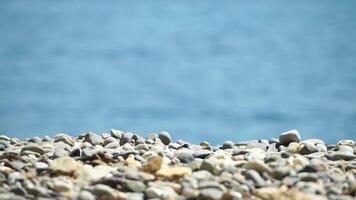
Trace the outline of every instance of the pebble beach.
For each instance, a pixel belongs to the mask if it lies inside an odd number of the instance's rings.
[[[356,147],[354,138],[337,141],[335,144],[327,144],[321,139],[306,139],[296,130],[292,130],[281,133],[276,133],[276,138],[245,141],[227,141],[219,145],[212,145],[213,141],[203,141],[198,144],[193,144],[180,139],[174,141],[168,132],[151,133],[144,137],[140,135],[111,128],[107,133],[84,133],[77,136],[73,136],[63,133],[56,134],[52,137],[35,137],[22,140],[4,135],[0,135],[0,200],[42,199],[117,200],[132,200],[155,199],[170,200],[179,199],[236,200],[240,199],[261,200],[272,200],[276,199],[287,200],[321,200],[325,199],[344,200],[356,200]]]

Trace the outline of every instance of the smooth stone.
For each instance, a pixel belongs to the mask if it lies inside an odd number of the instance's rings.
[[[119,141],[115,138],[110,136],[111,137],[106,138],[103,143],[103,147],[104,146],[110,143],[114,142],[118,142]]]
[[[242,174],[248,179],[251,179],[256,185],[260,187],[265,185],[265,181],[260,175],[258,172],[252,169],[250,169],[246,171]]]
[[[350,152],[348,153],[352,154],[354,153],[354,149],[350,146],[344,145],[340,145],[338,146],[337,147],[337,151],[344,152]]]
[[[270,167],[261,161],[256,161],[250,160],[252,161],[248,161],[245,165],[244,163],[243,168],[248,169],[252,169],[260,173],[267,172],[267,173],[271,173],[272,171]]]
[[[28,140],[28,142],[35,143],[40,143],[41,142],[41,138],[40,138],[36,136],[37,137],[33,137]]]
[[[107,198],[114,198],[116,197],[116,193],[115,190],[108,186],[103,184],[96,184],[98,185],[94,185],[90,190],[94,195],[100,198],[100,197]]]
[[[143,170],[150,173],[154,173],[160,169],[162,165],[163,159],[162,157],[158,156],[153,156],[148,159],[146,164],[144,165],[143,166]]]
[[[304,142],[302,145],[301,150],[300,148],[299,152],[301,155],[305,155],[313,153],[318,152],[318,150],[315,145],[310,143]]]
[[[10,141],[11,139],[11,138],[5,135],[0,135],[0,140]]]
[[[231,141],[225,141],[222,147],[222,149],[233,149],[235,146],[233,142]]]
[[[26,151],[36,152],[37,153],[41,155],[45,153],[45,150],[41,147],[35,144],[28,144],[28,145],[22,148],[21,150],[21,154],[22,154]]]
[[[311,167],[316,170],[319,171],[327,171],[329,168],[328,164],[321,160],[317,158],[312,158],[314,159],[311,159],[309,163],[310,167]]]
[[[356,157],[356,156],[351,153],[347,151],[335,151],[337,152],[332,152],[326,155],[325,156],[330,160],[346,160],[346,161],[355,159]]]
[[[143,182],[151,181],[155,180],[155,176],[149,173],[133,170],[127,170],[125,174],[125,176],[127,179],[136,180],[145,181]]]
[[[48,164],[43,162],[35,162],[34,165],[36,169],[36,170],[41,171],[47,170],[48,168]]]
[[[53,142],[55,143],[62,142],[67,144],[71,146],[75,145],[74,144],[74,139],[72,137],[68,135],[63,133],[60,133],[54,136],[54,140]]]
[[[336,146],[346,145],[349,146],[354,147],[355,145],[355,141],[351,140],[341,140],[337,142]]]
[[[101,144],[105,141],[104,140],[101,136],[91,132],[87,133],[84,137],[83,143],[84,142],[88,142],[93,145],[95,145],[93,146]]]
[[[27,191],[20,185],[22,184],[16,184],[12,186],[11,187],[10,192],[14,193],[14,194],[23,196],[27,195]]]
[[[69,152],[63,149],[56,149],[54,152],[53,157],[56,158],[64,157],[69,155]]]
[[[141,192],[145,191],[146,187],[145,184],[139,181],[127,180],[124,183],[124,187],[128,190],[134,192]]]
[[[44,142],[50,142],[52,139],[47,135],[43,137],[41,141]]]
[[[122,146],[126,144],[131,142],[132,135],[127,133],[123,133],[120,139],[120,146]]]
[[[171,137],[169,133],[165,131],[161,131],[163,132],[160,132],[158,136],[160,140],[161,140],[163,144],[168,145],[171,143]]]
[[[142,193],[134,192],[132,193],[127,193],[128,197],[129,200],[144,200],[144,194]]]
[[[175,157],[177,157],[180,161],[182,163],[189,163],[195,160],[195,159],[191,151],[187,150],[179,150],[175,152]]]
[[[239,200],[243,199],[243,195],[239,192],[235,191],[228,191],[226,192],[225,192],[221,198],[221,200]]]
[[[213,154],[214,153],[210,150],[209,150],[201,149],[203,150],[198,150],[193,153],[193,155],[195,158],[199,158],[204,159],[209,156]]]
[[[122,135],[124,132],[120,130],[115,129],[111,129],[110,132],[112,137],[119,139],[123,136]]]
[[[287,146],[288,144],[292,142],[297,142],[298,144],[301,140],[301,138],[298,131],[296,130],[289,130],[291,131],[284,132],[280,134],[279,139],[279,144]]]
[[[104,148],[113,149],[120,147],[119,146],[119,142],[118,141],[114,141],[112,142],[111,142],[105,145]]]
[[[82,192],[81,190],[78,196],[78,200],[95,200],[95,196],[93,194],[86,190],[82,190]]]
[[[192,170],[190,168],[181,166],[175,166],[173,167],[161,167],[156,173],[157,176],[160,176],[169,179],[178,179],[182,177],[191,175],[192,174]]]
[[[173,189],[169,187],[159,186],[149,186],[145,191],[145,195],[146,193],[147,198],[154,199],[171,200],[172,200],[176,199],[177,195],[177,194]]]
[[[206,170],[210,172],[215,175],[219,174],[221,171],[222,170],[221,167],[220,167],[218,162],[212,159],[206,159],[201,163],[200,170]]]
[[[70,154],[71,157],[81,157],[82,153],[82,149],[80,147],[77,147],[73,148],[73,149]]]
[[[107,138],[111,137],[111,134],[105,132],[101,134],[101,137],[106,140]]]
[[[246,148],[259,148],[265,151],[268,151],[266,150],[270,147],[269,146],[268,142],[250,142],[252,143],[248,143],[246,146]]]
[[[272,176],[278,180],[282,180],[285,177],[289,175],[290,169],[288,167],[284,166],[279,166],[281,167],[278,167],[274,169],[273,170],[271,174]]]
[[[58,158],[49,163],[49,170],[56,173],[62,173],[69,174],[74,172],[80,169],[82,165],[75,161],[73,158],[69,157],[60,157],[62,158]]]
[[[199,180],[199,179],[203,180],[201,179],[210,179],[212,177],[212,173],[206,170],[198,170],[200,171],[195,171],[192,173],[192,177]]]
[[[219,190],[221,189],[213,188],[203,188],[205,189],[201,189],[200,192],[198,199],[211,200],[220,200],[223,194],[223,191]]]

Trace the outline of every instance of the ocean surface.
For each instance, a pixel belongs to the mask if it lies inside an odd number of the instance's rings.
[[[163,130],[170,132],[174,139],[184,139],[190,142],[209,141],[217,144],[229,139],[234,141],[277,137],[281,132],[291,129],[298,129],[303,138],[320,138],[331,143],[343,138],[356,139],[356,0],[290,1],[140,1],[0,1],[0,133],[21,138],[49,135],[62,132],[74,135],[89,131],[100,133],[116,128],[144,135]]]

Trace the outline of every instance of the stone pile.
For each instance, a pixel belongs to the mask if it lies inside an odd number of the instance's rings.
[[[173,142],[168,132],[154,133],[145,138],[133,133],[112,129],[110,133],[97,134],[93,133],[86,133],[75,137],[62,133],[56,135],[52,138],[48,137],[34,137],[23,141],[0,134],[0,199],[18,200],[27,199],[69,199],[90,200],[131,199],[129,200],[156,199],[170,200],[179,199],[205,199],[210,200],[221,199],[225,200],[250,199],[272,200],[276,199],[289,200],[328,199],[347,200],[356,199],[356,149],[355,140],[342,140],[334,144],[327,144],[319,139],[308,139],[302,140],[298,132],[293,130],[280,134],[279,139],[242,141],[237,142],[227,141],[221,145],[212,145],[203,140],[200,144],[191,144],[182,140]]]

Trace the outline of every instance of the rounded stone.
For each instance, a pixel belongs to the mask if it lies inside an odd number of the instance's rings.
[[[289,143],[294,142],[298,143],[302,140],[301,139],[299,132],[296,130],[291,130],[280,134],[279,139],[279,144],[287,146]]]
[[[163,144],[168,145],[171,143],[171,137],[169,133],[165,131],[162,131],[158,136],[160,140],[161,140]]]

